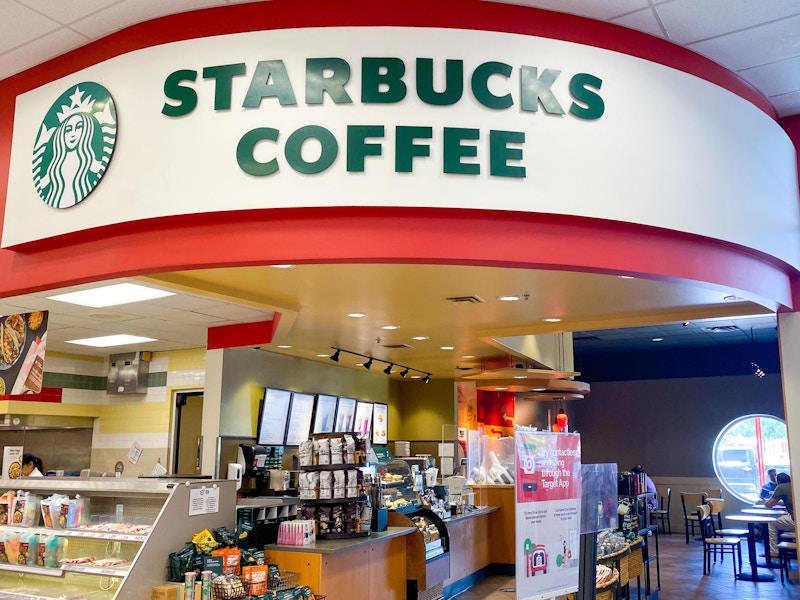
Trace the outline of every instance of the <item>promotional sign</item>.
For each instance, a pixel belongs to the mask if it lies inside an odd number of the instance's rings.
[[[38,394],[42,389],[47,332],[48,311],[37,311],[29,313],[16,314],[0,317],[0,396],[7,395]]]
[[[374,444],[388,444],[388,439],[387,429],[388,425],[388,406],[385,404],[375,403],[373,410],[373,423],[372,440]]]
[[[579,548],[581,489],[580,435],[556,433],[518,428],[515,432],[516,462],[516,576],[517,599],[534,600],[551,598],[579,590]]]
[[[4,448],[3,459],[3,468],[2,477],[10,479],[18,479],[21,475],[23,448],[22,446],[7,446]]]

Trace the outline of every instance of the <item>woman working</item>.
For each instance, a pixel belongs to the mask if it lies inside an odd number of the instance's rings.
[[[22,459],[21,475],[27,477],[44,477],[43,472],[44,468],[41,460],[38,456],[28,453],[24,453]]]

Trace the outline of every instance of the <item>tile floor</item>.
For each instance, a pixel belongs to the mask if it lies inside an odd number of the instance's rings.
[[[758,572],[771,572],[775,577],[775,582],[755,583],[734,580],[730,558],[726,556],[725,562],[713,564],[711,575],[703,575],[703,554],[701,541],[693,541],[687,546],[683,534],[659,535],[659,544],[661,579],[661,589],[658,596],[659,600],[768,600],[800,599],[800,586],[796,561],[791,562],[793,569],[790,574],[790,581],[782,585],[777,565],[772,571],[760,567]],[[494,576],[485,579],[472,588],[457,596],[457,600],[512,600],[516,598],[514,578]],[[749,569],[746,546],[742,546],[745,569]],[[637,600],[635,585],[631,592],[631,600]],[[763,552],[763,548],[758,544],[758,553]]]

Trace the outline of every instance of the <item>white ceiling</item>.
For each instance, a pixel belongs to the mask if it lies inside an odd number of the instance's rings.
[[[570,330],[599,339],[581,343],[608,343],[605,347],[742,343],[776,340],[774,315],[735,323],[738,328],[709,332],[707,318],[764,313],[763,308],[745,301],[725,301],[732,291],[712,287],[630,279],[604,275],[479,267],[420,265],[305,265],[286,270],[258,267],[164,275],[144,280],[146,284],[178,290],[177,296],[105,309],[87,309],[46,299],[55,292],[0,299],[0,315],[49,309],[48,350],[99,356],[130,350],[126,347],[92,349],[66,344],[67,340],[117,333],[142,335],[159,340],[135,347],[139,350],[163,351],[206,346],[207,327],[266,320],[279,311],[283,316],[275,341],[264,349],[319,361],[336,346],[449,378],[500,352],[489,339]],[[782,117],[800,113],[800,0],[674,0],[659,2],[647,0],[520,0],[514,3],[570,12],[638,29],[682,44],[734,70],[766,94]],[[219,0],[0,0],[0,80],[136,22],[186,10],[236,3]],[[477,295],[486,302],[472,304],[447,302],[448,297]],[[499,302],[498,296],[511,293],[528,294],[528,299],[515,303]],[[369,317],[356,320],[343,316],[350,311],[364,311]],[[355,356],[341,358],[340,365],[355,368]],[[555,315],[564,322],[550,325],[542,320]],[[424,342],[410,339],[416,335],[429,336]],[[386,331],[383,325],[397,325],[401,329]],[[386,348],[403,343],[409,348]]]
[[[800,0],[514,0],[507,3],[541,8],[575,14],[638,30],[668,40],[705,56],[736,73],[767,96],[781,117],[800,113]],[[0,80],[128,26],[157,17],[196,9],[247,2],[249,0],[0,0]]]

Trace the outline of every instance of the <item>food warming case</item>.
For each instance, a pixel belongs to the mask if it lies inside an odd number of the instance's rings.
[[[443,584],[450,576],[449,536],[445,522],[433,512],[425,507],[408,507],[389,511],[388,520],[389,526],[417,526],[417,533],[407,535],[407,599],[432,600],[443,597]]]

